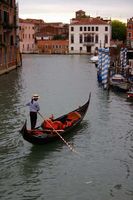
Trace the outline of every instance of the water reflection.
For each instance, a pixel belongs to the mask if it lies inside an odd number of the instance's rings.
[[[31,176],[32,172],[33,174],[35,170],[39,168],[39,166],[42,161],[47,163],[48,165],[50,164],[46,161],[50,158],[48,157],[53,157],[56,152],[62,153],[61,152],[63,148],[68,148],[68,151],[72,152],[71,151],[67,145],[59,138],[58,140],[50,143],[43,146],[44,145],[39,146],[41,145],[32,146],[30,150],[30,152],[27,157],[26,155],[25,161],[23,165],[23,172],[25,176],[29,175]],[[85,121],[84,122],[74,129],[69,134],[64,137],[63,137],[67,142],[68,143],[73,146],[73,147],[76,151],[80,151],[81,150],[77,148],[79,147],[74,146],[75,140],[75,135],[80,135],[80,138],[82,135],[84,130],[86,133],[87,129],[88,123],[89,122]],[[73,151],[72,153],[74,153]]]

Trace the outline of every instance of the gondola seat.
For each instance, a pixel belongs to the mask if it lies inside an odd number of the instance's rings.
[[[48,120],[44,120],[44,122],[42,124],[42,128],[45,129],[55,129],[55,130],[59,129],[63,129],[63,125],[61,121],[53,121],[50,119],[46,119]]]

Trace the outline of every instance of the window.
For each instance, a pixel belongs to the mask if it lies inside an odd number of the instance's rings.
[[[82,47],[80,47],[80,51],[82,51]]]
[[[2,44],[2,34],[0,34],[0,44]]]
[[[108,43],[108,35],[105,35],[105,44]]]
[[[94,35],[88,34],[86,36],[85,34],[84,41],[85,42],[90,43],[94,42]]]
[[[81,34],[79,37],[80,44],[81,43],[83,42],[83,38]]]
[[[95,35],[95,43],[98,43],[98,35]]]
[[[71,38],[71,43],[74,43],[74,35],[72,33]]]
[[[71,47],[71,51],[75,50],[74,49],[74,47]]]
[[[82,31],[82,27],[80,27],[80,31]]]
[[[5,24],[9,23],[9,13],[5,11],[4,12],[4,23],[7,23]]]
[[[129,38],[131,38],[131,32],[129,32],[128,35]]]
[[[71,31],[74,31],[74,27],[71,27]]]
[[[86,31],[86,27],[84,27],[84,31]]]
[[[14,44],[13,40],[13,36],[11,34],[10,41],[10,46],[13,46],[13,42]]]
[[[27,50],[29,50],[29,44],[27,44]]]
[[[8,42],[7,41],[6,33],[4,31],[4,43]]]
[[[92,31],[94,31],[94,27],[92,27]]]
[[[108,31],[108,27],[106,25],[105,30],[106,31]]]
[[[99,30],[97,26],[96,29],[97,32]]]
[[[90,27],[88,27],[88,31],[90,31]]]
[[[10,6],[13,7],[13,0],[10,0]]]

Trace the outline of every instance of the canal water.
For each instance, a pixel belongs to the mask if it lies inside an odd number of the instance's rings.
[[[88,62],[88,56],[70,55],[23,55],[23,66],[11,72],[0,77],[0,199],[3,200],[61,200],[133,200],[133,102],[127,101],[126,95],[122,93],[117,93],[114,91],[105,91],[98,85],[96,75],[97,71],[94,65]],[[46,118],[52,114],[57,117],[74,109],[86,102],[91,91],[91,99],[90,106],[86,115],[80,126],[64,139],[75,147],[74,148],[79,154],[73,152],[60,140],[44,146],[36,146],[29,143],[23,139],[19,132],[25,120],[28,119],[28,126],[30,126],[28,108],[24,106],[31,98],[32,94],[37,93],[40,95],[39,101],[41,109],[40,113]],[[43,121],[38,115],[38,125]]]

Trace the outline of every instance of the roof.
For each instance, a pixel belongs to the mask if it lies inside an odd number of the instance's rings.
[[[45,24],[45,22],[41,19],[33,19],[27,18],[29,19],[23,19],[19,18],[19,22],[21,23],[25,23],[36,24]]]
[[[106,21],[98,17],[96,18],[88,17],[86,18],[82,18],[73,20],[71,23],[71,25],[108,25],[109,24],[108,21]]]

